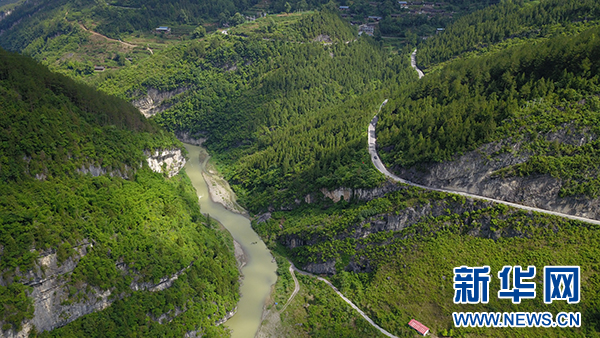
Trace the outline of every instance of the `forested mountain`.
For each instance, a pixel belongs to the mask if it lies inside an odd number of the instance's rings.
[[[182,173],[167,179],[167,173],[152,172],[146,159],[158,150],[181,154],[179,141],[146,119],[130,104],[52,72],[29,58],[0,50],[0,275],[0,317],[2,336],[13,337],[18,330],[23,334],[63,337],[99,337],[110,331],[117,336],[182,336],[185,332],[198,330],[212,336],[226,335],[224,328],[214,326],[238,301],[238,275],[229,240],[211,226],[200,212],[196,195],[186,175]],[[177,280],[158,287],[160,282],[177,275]],[[64,328],[46,332],[69,323]]]
[[[452,335],[452,311],[581,311],[585,326],[566,329],[453,329],[461,336],[595,336],[598,330],[598,227],[518,210],[500,205],[388,183],[373,167],[367,151],[366,127],[385,97],[390,99],[378,118],[377,149],[387,166],[403,174],[424,175],[432,165],[448,163],[468,153],[482,157],[470,167],[496,165],[491,184],[528,178],[558,181],[561,197],[577,200],[578,212],[594,218],[591,201],[598,201],[598,73],[600,54],[598,6],[594,1],[505,1],[466,17],[419,45],[417,60],[431,71],[420,81],[409,65],[410,47],[391,55],[373,38],[360,36],[332,10],[267,17],[209,35],[196,34],[183,41],[168,41],[160,50],[148,51],[144,59],[116,56],[112,61],[123,64],[92,77],[72,68],[65,73],[95,85],[104,95],[45,71],[40,82],[3,88],[3,105],[43,114],[7,116],[1,173],[6,194],[0,194],[10,221],[3,229],[22,229],[4,234],[3,252],[17,252],[6,261],[9,278],[34,265],[36,256],[56,251],[57,262],[80,262],[72,273],[67,304],[85,299],[80,283],[124,297],[106,310],[87,316],[45,336],[88,336],[90,331],[117,330],[120,335],[133,335],[132,327],[149,334],[180,336],[198,322],[208,337],[225,333],[212,325],[236,302],[237,274],[226,242],[201,215],[184,174],[167,179],[145,167],[145,150],[177,148],[179,144],[158,126],[186,137],[202,139],[249,212],[260,215],[254,226],[270,248],[305,270],[329,275],[335,285],[381,326],[398,336],[415,334],[405,323],[417,317],[440,336]],[[452,267],[490,265],[495,272],[505,265],[581,265],[584,300],[577,305],[543,304],[541,297],[520,307],[500,299],[468,308],[453,303]],[[40,20],[31,30],[16,25],[4,41],[41,59],[50,54],[57,69],[69,69],[63,54],[87,35],[73,23],[97,21],[95,29],[114,37],[143,28],[133,27],[134,14],[112,27],[102,25],[135,8],[137,1],[98,7],[97,14],[78,10],[64,16],[59,8],[48,22],[36,13],[29,20]],[[331,309],[346,309],[322,289],[294,302],[281,316],[294,333],[326,336],[338,331],[351,336],[373,337],[374,330],[349,311],[331,316]],[[6,330],[32,314],[23,284],[15,282],[2,289],[10,309],[4,311]],[[183,270],[184,275],[171,288],[157,293],[131,292],[131,283],[150,283]],[[287,300],[293,288],[287,269],[280,266],[280,279],[274,299]],[[76,172],[91,165],[105,169],[107,176],[89,177]],[[13,130],[25,123],[38,126],[20,141]],[[314,5],[302,0],[270,5],[301,9]],[[198,18],[171,17],[169,22],[192,26],[200,23]],[[134,109],[106,93],[134,103],[150,117],[146,122]],[[183,309],[188,310],[167,325],[156,323]],[[179,10],[187,10],[183,2],[164,2]],[[67,113],[50,118],[55,105]],[[495,277],[489,294],[495,294],[500,286]],[[549,192],[542,189],[533,202],[538,203]],[[101,225],[86,233],[85,222]],[[86,255],[78,248],[94,243]],[[549,205],[561,209],[552,195]],[[290,288],[279,288],[286,279]]]
[[[247,33],[248,37],[230,35],[212,35],[203,40],[178,45],[137,66],[100,78],[96,87],[130,100],[140,98],[150,87],[165,92],[184,88],[185,92],[169,100],[166,110],[156,115],[155,120],[173,131],[208,137],[206,144],[227,166],[225,173],[241,199],[250,210],[257,211],[272,205],[290,204],[298,197],[321,188],[334,188],[339,186],[374,187],[383,180],[369,162],[364,135],[367,123],[383,100],[383,96],[399,83],[414,80],[416,76],[409,66],[407,57],[390,55],[371,39],[363,37],[355,41],[355,32],[334,13],[323,11],[309,16],[290,26],[272,25],[270,40],[261,40],[252,32]],[[277,34],[280,29],[285,33]]]
[[[254,227],[272,250],[291,258],[297,267],[318,274],[325,274],[341,292],[358,306],[377,324],[398,337],[418,335],[406,324],[412,319],[416,319],[431,329],[435,336],[470,337],[570,337],[595,336],[599,329],[597,303],[600,299],[600,279],[597,262],[600,234],[598,226],[520,210],[479,200],[466,199],[460,196],[427,191],[404,186],[397,186],[383,197],[364,202],[324,202],[303,206],[295,210],[272,212],[266,222],[263,216]],[[539,271],[548,265],[581,266],[581,291],[584,298],[578,305],[559,302],[544,304],[541,295],[514,305],[510,300],[496,298],[501,281],[493,275],[505,265],[526,265],[537,266],[536,284],[538,292],[542,292],[542,276]],[[563,328],[456,328],[452,321],[452,313],[461,311],[486,312],[530,312],[547,311],[555,315],[562,311],[581,312],[581,327]],[[317,335],[329,332],[347,332],[339,317],[357,315],[351,308],[332,317],[329,312],[321,311],[324,299],[307,296],[289,306],[295,310],[283,313],[282,321],[292,328],[298,337],[306,333]],[[454,304],[453,269],[462,266],[491,266],[490,298],[487,304]],[[359,327],[348,337],[373,337],[374,333]],[[285,300],[293,290],[293,284],[280,298]],[[282,271],[283,278],[290,278],[286,271]],[[297,329],[297,323],[302,323],[301,329]],[[323,282],[320,289],[327,288]]]
[[[597,24],[600,19],[600,3],[594,0],[553,0],[537,1],[519,0],[517,1],[504,1],[460,18],[442,33],[423,42],[419,47],[418,63],[420,67],[426,68],[459,55],[466,52],[489,47],[505,40],[544,37],[561,34],[565,30],[570,30]]]
[[[149,1],[132,0],[99,2],[88,0],[74,1],[58,0],[48,1],[28,1],[26,5],[17,7],[12,14],[0,22],[0,31],[9,29],[20,32],[14,38],[8,37],[9,41],[5,42],[3,46],[10,49],[17,49],[17,44],[29,44],[28,39],[39,37],[40,31],[47,27],[43,24],[46,20],[54,15],[56,11],[60,11],[64,17],[68,16],[69,21],[76,21],[93,23],[95,30],[110,37],[116,38],[123,34],[128,34],[141,31],[150,31],[160,26],[187,25],[196,26],[206,22],[212,22],[221,15],[228,19],[237,12],[241,12],[254,5],[257,1],[226,0],[196,1],[183,0]]]
[[[516,210],[502,205],[398,185],[369,190],[375,197],[364,203],[365,190],[342,189],[316,194],[318,198],[291,211],[273,211],[258,218],[254,226],[272,249],[293,260],[296,265],[313,273],[328,274],[335,285],[379,325],[398,336],[415,334],[405,323],[415,317],[441,336],[573,337],[597,335],[598,278],[595,259],[599,230],[597,226]],[[496,7],[473,14],[419,48],[416,59],[428,58],[432,71],[420,80],[398,88],[380,115],[377,130],[378,151],[388,166],[405,178],[423,178],[424,184],[436,187],[441,182],[453,190],[466,190],[478,185],[477,178],[451,180],[452,176],[468,177],[478,170],[500,167],[489,179],[489,197],[505,199],[498,191],[513,189],[509,182],[520,181],[514,202],[536,206],[549,209],[575,213],[597,219],[599,161],[597,157],[599,71],[600,31],[594,2],[542,2],[502,3]],[[543,304],[540,297],[518,305],[491,296],[489,304],[465,305],[453,304],[453,268],[463,265],[474,266],[490,265],[494,273],[505,265],[532,264],[539,270],[548,265],[580,265],[588,285],[582,287],[586,300],[576,305]],[[453,326],[451,314],[456,311],[491,312],[537,311],[580,311],[586,326],[564,330],[459,328]],[[300,321],[312,335],[323,331],[325,327],[314,324],[326,322],[329,328],[340,324],[309,308],[314,304],[306,296],[304,310],[299,306],[282,321]],[[546,186],[532,187],[540,181],[558,182],[558,196]],[[499,279],[493,278],[489,295],[496,295],[500,287]],[[334,202],[341,193],[354,196],[354,200]],[[562,201],[576,202],[577,209],[567,209]],[[464,57],[466,52],[477,49],[477,53]],[[369,336],[357,330],[356,336]],[[460,58],[439,65],[455,56]],[[480,22],[469,27],[465,22]],[[541,276],[535,280],[540,288]]]
[[[595,135],[599,132],[597,119],[600,107],[598,76],[600,53],[599,28],[594,28],[575,36],[561,36],[534,45],[526,44],[487,56],[454,62],[437,73],[427,76],[391,102],[381,116],[378,134],[379,146],[383,148],[382,156],[389,164],[401,167],[409,167],[418,163],[445,161],[451,159],[455,154],[471,150],[483,143],[510,138],[515,142],[529,143],[520,151],[530,153],[527,161],[508,168],[502,174],[522,175],[547,174],[564,180],[561,196],[579,194],[598,197],[598,173]],[[572,127],[572,132],[590,135],[591,139],[574,144],[564,141],[545,138],[546,133]]]

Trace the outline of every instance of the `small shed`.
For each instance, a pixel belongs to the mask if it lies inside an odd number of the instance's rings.
[[[167,32],[167,33],[171,32],[171,28],[166,26],[161,26],[157,28],[156,27],[156,32],[162,33],[163,32]]]
[[[340,10],[344,11],[349,10],[349,6],[339,6],[339,10]]]
[[[408,324],[410,327],[414,329],[418,332],[424,336],[429,332],[429,328],[428,328],[421,323],[415,320],[416,319],[411,319],[411,320]]]
[[[94,71],[98,72],[102,72],[106,69],[105,68],[104,66],[95,66],[94,69]]]

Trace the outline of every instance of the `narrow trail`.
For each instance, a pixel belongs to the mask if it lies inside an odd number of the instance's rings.
[[[376,147],[376,127],[378,120],[378,114],[388,101],[386,98],[381,104],[377,113],[369,124],[368,129],[368,149],[373,163],[377,170],[394,181],[428,190],[441,192],[455,194],[470,198],[489,201],[510,206],[515,208],[547,214],[585,222],[593,224],[600,225],[600,221],[596,220],[553,211],[524,205],[520,204],[469,193],[464,191],[453,190],[431,187],[418,184],[401,178],[389,172],[378,155]],[[419,78],[423,77],[423,72],[416,67],[416,48],[411,55],[411,66],[419,73]]]
[[[417,67],[416,62],[416,57],[417,49],[415,49],[411,55],[411,67],[413,68],[417,71],[419,78],[419,79],[423,77],[424,77],[424,73]]]
[[[294,272],[294,268],[293,264],[290,263],[289,271],[294,281],[295,285],[295,287],[293,292],[283,307],[283,308],[278,312],[283,313],[294,298],[299,291],[300,290],[300,286]]]
[[[111,41],[121,43],[121,44],[130,48],[134,48],[139,46],[133,44],[127,43],[123,41],[110,38],[97,32],[87,29],[83,24],[79,23],[79,26],[84,30],[87,32],[91,33],[92,35],[101,37],[109,41]]]
[[[281,309],[280,313],[286,309],[288,305],[300,289],[299,284],[295,276],[294,271],[298,272],[300,274],[315,278],[326,283],[328,285],[348,304],[362,316],[367,322],[378,330],[383,334],[388,337],[393,338],[399,338],[395,336],[379,326],[371,319],[359,308],[347,298],[330,282],[326,279],[301,270],[297,269],[291,261],[289,261],[290,265],[289,269],[291,273],[295,283],[295,289],[282,310]]]

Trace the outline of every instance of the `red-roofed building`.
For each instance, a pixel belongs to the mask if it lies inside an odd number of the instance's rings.
[[[412,319],[408,324],[411,328],[415,329],[415,330],[424,336],[429,332],[429,328],[428,328],[419,322],[414,319]]]

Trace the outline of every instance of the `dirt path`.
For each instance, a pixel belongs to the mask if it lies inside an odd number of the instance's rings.
[[[125,46],[131,48],[139,47],[136,45],[124,42],[120,40],[113,39],[101,34],[91,30],[87,29],[83,24],[79,23],[79,26],[84,30],[87,32],[91,33],[94,37],[95,36],[101,37],[109,41],[112,41],[120,43]]]

